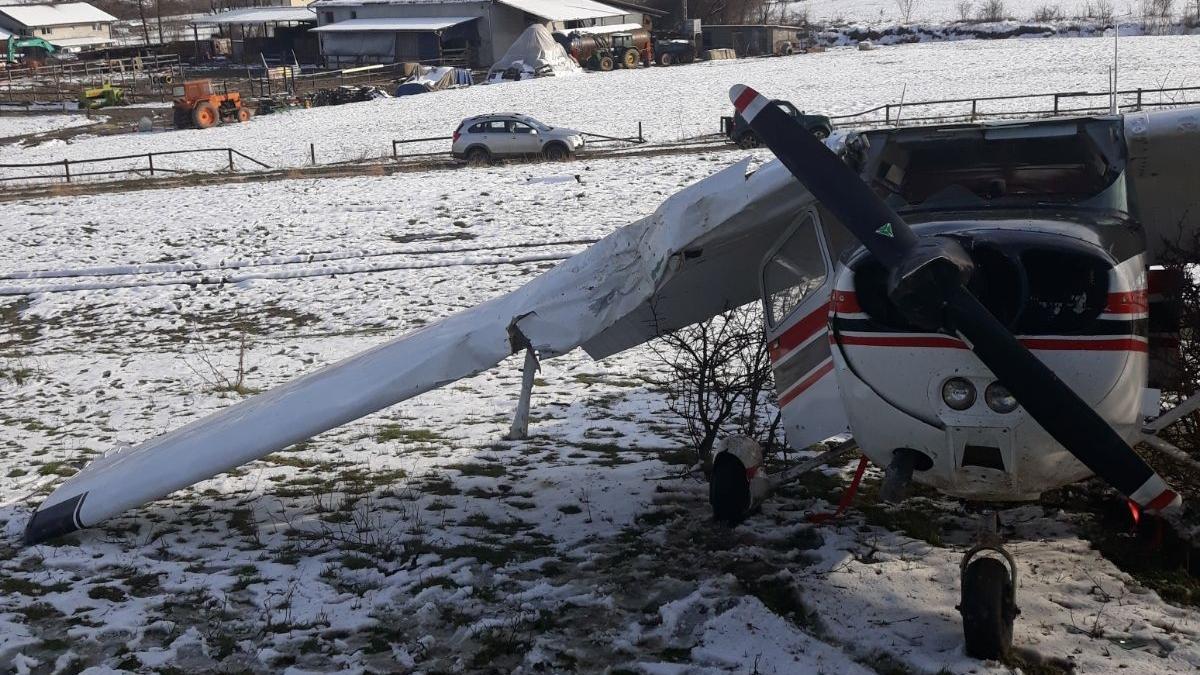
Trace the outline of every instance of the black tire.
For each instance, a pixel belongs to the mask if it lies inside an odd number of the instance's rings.
[[[830,135],[830,131],[823,127],[811,128],[811,132],[817,140],[825,140]]]
[[[1012,594],[1010,574],[1005,564],[994,558],[977,558],[971,562],[963,573],[960,606],[967,654],[974,658],[985,660],[1000,660],[1008,654],[1012,645],[1013,625],[1017,612],[1015,605],[1008,600]]]
[[[221,116],[217,108],[211,103],[207,101],[202,101],[195,106],[191,113],[191,120],[194,127],[202,129],[213,127],[219,124]]]
[[[626,69],[636,69],[640,60],[640,56],[636,49],[630,48],[623,53],[621,60],[621,66]]]
[[[758,136],[752,131],[747,130],[737,141],[737,145],[744,149],[754,149],[760,147],[760,142]]]
[[[191,127],[191,114],[186,110],[175,108],[173,111],[173,121],[175,129],[185,129]]]
[[[466,153],[466,161],[469,166],[477,167],[490,165],[492,161],[491,153],[485,148],[476,146],[469,149]]]
[[[659,64],[663,66],[669,66],[675,63],[675,57],[672,53],[668,52],[664,52],[659,55]]]
[[[710,502],[713,512],[713,517],[716,522],[723,523],[731,527],[739,524],[745,519],[751,499],[750,486],[746,474],[746,469],[740,460],[728,453],[720,453],[714,462],[710,486]]]
[[[543,157],[548,161],[564,161],[570,159],[571,153],[567,147],[560,143],[552,143],[543,148]]]
[[[614,67],[614,60],[609,56],[602,56],[598,58],[597,63],[598,69],[605,72],[612,71]]]

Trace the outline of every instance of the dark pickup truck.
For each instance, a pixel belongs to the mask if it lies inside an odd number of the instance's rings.
[[[833,129],[832,123],[829,117],[821,115],[811,115],[799,110],[790,102],[783,100],[773,100],[772,103],[797,120],[820,140],[827,138],[831,133]],[[748,149],[759,147],[760,143],[759,138],[740,115],[721,117],[721,132],[740,147]]]

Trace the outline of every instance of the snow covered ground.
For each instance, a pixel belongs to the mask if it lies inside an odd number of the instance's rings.
[[[908,101],[967,96],[1106,90],[1112,43],[1102,39],[1010,40],[904,45],[863,52],[852,49],[832,49],[826,53],[777,58],[711,62],[671,68],[657,68],[525,81],[261,116],[246,124],[208,129],[97,137],[0,151],[0,163],[62,161],[175,149],[231,147],[277,168],[310,164],[309,144],[313,142],[319,163],[391,156],[391,140],[449,135],[463,118],[487,112],[515,110],[530,114],[549,124],[605,134],[631,135],[640,120],[650,141],[666,141],[719,131],[719,116],[729,114],[728,88],[735,83],[747,83],[772,96],[789,99],[803,109],[841,115],[900,100],[903,90]],[[1154,88],[1198,84],[1200,36],[1131,37],[1122,42],[1121,87]],[[163,168],[219,169],[226,162],[222,154],[163,158],[154,163]],[[446,151],[450,141],[402,146],[406,152]],[[144,158],[133,163],[144,169]]]
[[[513,288],[600,236],[654,209],[666,196],[744,156],[733,150],[704,154],[157,190],[9,202],[0,226],[0,497],[0,670],[46,673],[97,667],[130,671],[315,672],[640,672],[644,673],[1007,672],[964,656],[956,610],[958,564],[974,525],[953,502],[923,496],[894,511],[873,503],[879,474],[870,472],[856,509],[835,525],[814,529],[804,516],[831,508],[852,467],[838,467],[781,493],[745,524],[729,531],[708,523],[705,485],[679,476],[689,462],[678,422],[666,409],[659,364],[650,350],[637,350],[597,363],[578,353],[545,362],[536,382],[530,440],[504,441],[520,380],[518,360],[338,429],[51,545],[24,548],[18,540],[31,509],[53,486],[111,445],[138,441]],[[740,78],[803,104],[830,99],[847,109],[897,97],[902,81],[930,96],[1100,87],[1105,73],[1081,50],[1101,41],[1011,41],[1025,49],[961,43],[538,81],[295,113],[213,132],[204,145],[255,143],[262,153],[317,128],[330,148],[350,154],[390,133],[426,134],[478,105],[512,108],[536,98],[548,121],[620,131],[639,115],[612,104],[611,96],[649,96],[656,82],[657,135],[707,132],[728,106],[723,88]],[[1089,514],[1030,505],[1004,512],[1022,577],[1015,641],[1025,659],[1057,673],[1068,660],[1081,672],[1190,673],[1200,668],[1200,611],[1167,603],[1101,556],[1083,536]],[[1153,82],[1167,74],[1158,58],[1179,47],[1196,52],[1196,38],[1141,38],[1131,43],[1127,76]],[[124,143],[173,143],[201,132],[125,137]],[[1193,79],[1200,69],[1195,61],[1172,61],[1170,78]],[[110,140],[93,138],[67,147],[90,152]],[[418,103],[430,121],[408,121]],[[660,92],[678,93],[693,110]]]
[[[42,115],[0,114],[0,139],[35,134],[39,134],[64,129],[90,125],[97,123],[100,119],[87,117],[81,114],[48,114]]]
[[[810,21],[830,23],[859,22],[874,25],[902,23],[905,18],[897,0],[805,0],[789,4],[792,12],[803,12],[807,10]],[[1037,11],[1045,7],[1058,7],[1065,18],[1087,17],[1089,12],[1089,4],[1093,12],[1097,2],[1085,0],[1004,0],[1005,17],[1029,21]],[[913,23],[932,23],[957,21],[962,18],[959,7],[963,0],[912,0],[909,21]],[[1119,16],[1130,13],[1133,9],[1125,3],[1111,2],[1114,12]],[[982,0],[967,0],[971,6],[967,18],[972,19],[977,16],[978,8],[983,4]]]

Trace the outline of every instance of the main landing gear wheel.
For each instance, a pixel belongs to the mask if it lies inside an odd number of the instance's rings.
[[[760,141],[757,135],[752,131],[746,131],[737,142],[738,146],[743,149],[752,149],[760,147]]]
[[[971,657],[984,660],[1001,660],[1011,652],[1014,620],[1019,613],[1015,600],[1016,582],[1016,564],[1011,555],[1001,547],[999,535],[993,530],[981,530],[979,543],[967,552],[962,561],[961,599],[958,608],[962,618],[966,652]],[[982,550],[1001,554],[1005,562],[992,557],[976,557]],[[995,514],[988,514],[987,518],[995,528]]]

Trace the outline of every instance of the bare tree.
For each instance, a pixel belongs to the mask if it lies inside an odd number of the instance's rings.
[[[971,0],[958,0],[955,6],[957,13],[958,11],[959,20],[965,22],[971,18],[971,11],[973,7]]]
[[[1176,359],[1172,358],[1169,365],[1178,371],[1162,383],[1164,404],[1175,405],[1200,390],[1200,267],[1187,261],[1200,259],[1200,233],[1194,233],[1190,240],[1182,239],[1177,242],[1165,242],[1166,252],[1158,262],[1165,267],[1167,273],[1182,281],[1177,287],[1165,289],[1163,301],[1179,313],[1179,317],[1171,317],[1171,323],[1179,326],[1179,350]],[[1167,440],[1200,460],[1200,413],[1193,413],[1172,425],[1163,433]]]
[[[982,0],[978,10],[977,16],[980,21],[989,22],[1001,21],[1007,17],[1007,9],[1004,0]]]
[[[713,317],[707,320],[663,335],[651,346],[659,360],[667,366],[668,376],[662,383],[667,393],[669,409],[683,419],[706,477],[711,471],[713,446],[720,435],[730,433],[744,434],[758,440],[768,453],[780,444],[779,416],[769,355],[762,333],[762,309],[757,302]]]
[[[921,0],[895,0],[895,2],[899,11],[901,20],[904,23],[910,23],[913,12],[921,5]]]
[[[1175,11],[1174,6],[1174,0],[1141,0],[1142,27],[1146,33],[1163,33],[1173,24]]]

